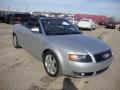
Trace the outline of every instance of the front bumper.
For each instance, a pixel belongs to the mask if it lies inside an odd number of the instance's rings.
[[[71,61],[65,66],[63,70],[63,74],[66,75],[76,77],[81,77],[90,76],[94,76],[103,72],[108,69],[108,68],[110,65],[112,61],[112,58],[110,58],[106,60],[98,63],[94,62],[90,63],[84,63]]]
[[[85,29],[91,29],[91,27],[89,26],[81,26],[78,28]]]

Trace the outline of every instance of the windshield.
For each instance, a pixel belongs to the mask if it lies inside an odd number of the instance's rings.
[[[46,33],[46,35],[62,35],[75,34],[81,34],[81,33],[79,29],[75,27],[66,20],[62,19],[42,19],[42,23],[45,31]]]

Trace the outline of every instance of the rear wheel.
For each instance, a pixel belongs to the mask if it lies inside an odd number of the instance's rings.
[[[59,70],[59,65],[57,56],[51,51],[47,51],[49,52],[44,53],[43,57],[44,67],[46,71],[49,76],[54,77],[58,76]]]
[[[18,42],[17,36],[14,34],[13,37],[13,46],[16,48],[21,48],[21,47]]]

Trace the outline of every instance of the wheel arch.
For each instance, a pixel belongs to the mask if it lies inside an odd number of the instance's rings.
[[[46,52],[51,51],[55,54],[58,60],[59,66],[59,72],[58,76],[61,76],[62,74],[62,63],[60,59],[58,54],[54,52],[57,52],[51,49],[45,49],[42,54],[42,59],[43,61],[43,56]]]

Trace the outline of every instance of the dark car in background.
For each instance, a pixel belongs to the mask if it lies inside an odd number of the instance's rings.
[[[33,16],[31,14],[27,13],[16,13],[12,14],[7,14],[5,20],[6,23],[9,24],[14,24],[18,23],[25,22],[31,18]]]
[[[0,22],[4,22],[4,14],[0,13]]]
[[[117,24],[117,22],[115,21],[110,21],[106,22],[106,26],[105,24],[106,28],[112,29],[116,29],[115,28]]]
[[[97,21],[96,23],[101,26],[105,26],[106,25],[106,21]]]
[[[10,24],[13,16],[13,14],[7,14],[5,15],[4,16],[4,22],[8,24]]]
[[[12,19],[12,24],[14,24],[22,22],[27,22],[27,20],[29,20],[32,16],[33,15],[26,13],[22,13],[24,14],[14,14],[13,18]]]

